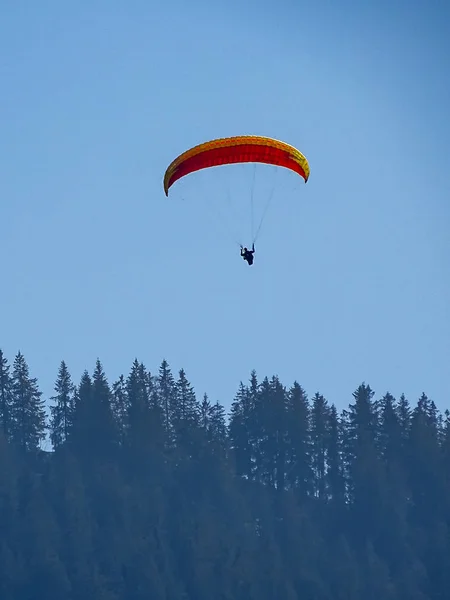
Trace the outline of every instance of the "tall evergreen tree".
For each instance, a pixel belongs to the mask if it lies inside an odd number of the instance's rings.
[[[345,535],[347,531],[348,513],[346,476],[344,464],[343,451],[343,426],[340,419],[335,405],[333,403],[329,409],[326,440],[326,460],[327,464],[326,479],[326,498],[328,502],[328,510],[324,524],[326,524],[326,537],[334,543],[339,536]]]
[[[75,398],[74,422],[73,427],[73,438],[79,456],[90,460],[109,457],[118,442],[118,437],[111,406],[111,392],[101,364],[97,359],[92,379],[84,370]]]
[[[349,406],[346,426],[347,448],[347,462],[349,475],[351,483],[349,487],[350,499],[353,511],[354,527],[355,536],[365,544],[368,539],[372,539],[381,526],[382,512],[385,491],[383,467],[379,459],[377,447],[378,431],[378,419],[377,410],[372,400],[374,393],[369,386],[362,383],[353,394],[355,402]]]
[[[380,416],[379,437],[378,435],[380,455],[389,469],[395,460],[401,456],[402,438],[401,426],[397,411],[397,404],[395,399],[390,393],[386,393],[379,403],[380,409]]]
[[[288,435],[289,453],[287,479],[291,486],[296,487],[303,496],[311,494],[313,483],[313,475],[311,466],[310,443],[310,407],[307,395],[299,383],[295,381],[289,391],[288,396],[287,421],[288,425],[287,430]]]
[[[2,432],[6,439],[10,440],[11,416],[11,409],[13,392],[12,389],[12,381],[10,373],[10,367],[6,358],[0,348],[0,431]]]
[[[384,516],[378,534],[378,539],[375,546],[383,556],[389,569],[394,572],[398,573],[410,566],[410,559],[407,547],[407,538],[408,498],[410,494],[408,487],[406,457],[403,446],[402,433],[396,400],[390,393],[386,393],[379,403],[380,411],[379,446],[380,454],[384,467],[386,491],[384,511]]]
[[[45,439],[46,423],[46,418],[43,400],[41,398],[42,394],[38,388],[37,379],[30,377],[28,365],[23,355],[19,351],[14,360],[13,366],[12,379],[11,417],[10,424],[11,438],[13,442],[24,450],[31,451],[35,451],[39,449],[39,443]]]
[[[209,426],[212,440],[215,444],[224,449],[226,445],[227,440],[227,436],[226,415],[224,407],[217,401],[210,407],[210,415]]]
[[[87,369],[82,374],[79,384],[75,390],[74,395],[74,400],[73,423],[71,440],[79,456],[89,457],[96,449],[95,425],[98,417],[92,420],[92,381]]]
[[[327,442],[327,487],[330,497],[334,503],[342,507],[345,503],[346,497],[346,486],[342,442],[342,428],[336,406],[332,404],[329,411]]]
[[[97,359],[92,378],[92,399],[95,410],[100,420],[101,426],[97,434],[102,438],[103,445],[108,448],[110,452],[117,445],[119,438],[119,430],[114,418],[112,407],[112,393],[105,373],[102,365],[99,359]]]
[[[287,391],[275,375],[270,382],[266,376],[259,389],[257,404],[255,412],[255,429],[257,433],[257,441],[258,452],[256,462],[256,471],[258,480],[276,488],[280,491],[284,490],[285,486],[286,467],[288,452],[287,409]]]
[[[174,378],[168,363],[164,358],[160,366],[157,379],[157,383],[159,391],[159,395],[161,406],[163,413],[163,420],[166,433],[169,444],[170,447],[175,443],[174,436],[172,418],[175,402],[176,404],[176,386]]]
[[[202,402],[200,403],[199,414],[199,422],[200,426],[207,435],[210,431],[211,411],[212,407],[207,394],[205,393],[203,396]]]
[[[239,388],[231,406],[229,425],[229,434],[230,444],[234,458],[236,471],[239,476],[243,476],[252,480],[254,473],[255,447],[255,442],[252,429],[253,425],[252,420],[254,416],[254,408],[249,388],[240,382]]]
[[[173,418],[178,421],[183,421],[194,425],[198,425],[199,408],[194,389],[187,379],[184,369],[179,370],[179,377],[176,383],[176,395]]]
[[[409,478],[412,494],[413,512],[417,525],[424,527],[430,527],[442,518],[444,513],[444,496],[442,472],[442,456],[439,444],[439,435],[435,409],[434,405],[427,396],[423,393],[412,413],[410,433],[410,465]]]
[[[63,360],[60,364],[58,375],[55,385],[55,389],[56,395],[50,398],[55,403],[50,408],[51,417],[50,422],[50,438],[54,448],[56,449],[66,442],[72,430],[75,405],[75,386],[72,381],[71,376],[66,364]]]
[[[119,379],[113,383],[112,388],[111,407],[114,420],[117,431],[118,431],[120,443],[123,444],[126,436],[127,421],[127,417],[129,405],[125,379],[123,375],[120,375]]]
[[[448,502],[447,510],[448,518],[448,523],[450,527],[450,412],[447,408],[444,413],[445,418],[443,428],[443,434],[441,446],[442,459],[443,463],[443,468],[444,478],[446,486],[446,492],[445,496]]]
[[[155,468],[155,464],[159,464],[159,459],[163,452],[166,440],[165,436],[163,411],[160,406],[156,391],[153,387],[151,375],[146,370],[144,365],[135,360],[126,382],[126,386],[128,402],[127,421],[127,435],[126,442],[131,462],[130,469],[135,474],[146,472],[151,468]]]
[[[327,454],[328,440],[328,431],[329,409],[327,401],[322,395],[317,392],[312,400],[311,413],[311,461],[314,478],[314,494],[321,499],[325,499],[326,495]]]
[[[187,449],[198,437],[196,431],[199,425],[200,408],[196,398],[195,392],[188,380],[184,369],[179,370],[179,376],[175,386],[175,396],[172,411],[171,419],[173,426],[177,445]]]
[[[407,398],[402,393],[396,406],[396,414],[399,422],[402,440],[402,445],[405,450],[407,443],[410,434],[411,418],[411,409],[410,404]]]

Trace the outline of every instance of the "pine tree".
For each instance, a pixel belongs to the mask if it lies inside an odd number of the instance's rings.
[[[226,418],[226,413],[224,407],[217,401],[212,405],[209,400],[207,394],[205,393],[199,408],[199,427],[208,443],[212,453],[219,454],[224,458],[228,442]]]
[[[127,415],[129,407],[126,386],[126,382],[124,376],[120,375],[119,379],[113,383],[112,387],[111,408],[116,428],[118,432],[120,443],[123,444],[126,436],[127,419]]]
[[[255,417],[255,426],[258,452],[256,460],[256,471],[258,480],[282,491],[285,487],[286,466],[288,451],[287,413],[287,396],[286,389],[275,375],[270,382],[266,376],[259,389]]]
[[[210,426],[211,418],[211,411],[212,407],[207,394],[205,393],[203,397],[202,401],[200,405],[199,416],[199,423],[205,434],[209,437]]]
[[[322,395],[317,392],[313,398],[311,410],[311,461],[314,478],[314,494],[319,498],[324,500],[326,493],[327,452],[329,408],[326,400]]]
[[[90,460],[109,456],[118,443],[118,433],[115,426],[111,405],[111,392],[101,364],[97,359],[92,379],[84,370],[75,398],[73,433],[74,442],[78,450],[78,455]]]
[[[249,396],[251,408],[251,416],[249,420],[249,438],[251,441],[253,449],[253,462],[254,476],[256,480],[266,485],[275,486],[274,475],[275,475],[276,445],[272,428],[273,410],[271,397],[272,393],[271,386],[267,375],[253,393],[249,390]]]
[[[6,358],[0,348],[0,430],[8,441],[10,439],[12,396],[13,396],[12,385],[12,381],[10,373],[10,367]]]
[[[99,359],[97,359],[92,379],[93,385],[92,389],[93,395],[92,399],[98,410],[98,415],[101,419],[102,427],[99,432],[103,437],[103,444],[111,451],[117,444],[119,436],[118,428],[115,422],[112,407],[112,395],[107,378],[102,365]]]
[[[66,442],[71,432],[73,425],[74,412],[75,406],[74,401],[75,387],[72,381],[71,376],[65,362],[63,360],[60,365],[57,380],[54,389],[57,394],[50,399],[56,404],[50,407],[51,416],[50,423],[50,438],[54,448],[56,449]]]
[[[173,418],[178,421],[184,421],[193,425],[198,425],[199,407],[196,398],[195,391],[187,379],[184,369],[179,370],[179,377],[176,383],[176,395]]]
[[[42,394],[39,390],[36,378],[31,378],[29,374],[29,369],[24,357],[19,351],[13,363],[12,382],[11,415],[10,425],[11,437],[12,441],[24,450],[29,451],[35,451],[39,449],[39,443],[45,439],[46,423],[46,417],[44,407],[44,403],[41,398]]]
[[[347,448],[347,461],[350,484],[349,488],[353,519],[355,536],[365,543],[381,528],[382,509],[385,498],[386,489],[383,476],[383,469],[377,451],[378,419],[376,407],[372,401],[374,393],[368,385],[361,384],[353,394],[355,402],[349,406],[346,426]]]
[[[337,411],[336,406],[332,403],[329,413],[327,439],[327,488],[331,499],[338,510],[344,508],[346,497],[346,486],[344,465],[342,447],[342,428]]]
[[[127,405],[127,412],[126,443],[130,459],[130,471],[139,474],[155,466],[164,450],[165,442],[165,434],[163,420],[163,414],[156,391],[153,385],[151,374],[147,372],[144,365],[135,360],[133,364],[129,375],[126,381]]]
[[[378,539],[376,543],[376,549],[383,553],[383,557],[391,571],[398,573],[408,567],[409,557],[406,535],[407,530],[408,502],[409,492],[407,482],[407,470],[406,457],[403,450],[402,432],[395,398],[390,393],[386,393],[379,403],[380,409],[379,446],[380,455],[384,465],[386,488],[386,496],[383,519],[378,534]]]
[[[397,412],[397,406],[395,398],[389,393],[386,393],[379,403],[380,411],[380,421],[378,441],[380,454],[388,469],[395,459],[400,453],[402,440],[401,435],[401,427]]]
[[[200,408],[197,401],[194,389],[188,381],[184,369],[179,370],[179,377],[175,386],[175,396],[171,418],[176,439],[177,446],[193,451],[192,444],[197,444],[198,440],[198,434],[197,429],[199,425]]]
[[[71,441],[76,449],[79,456],[83,456],[88,457],[93,449],[95,451],[95,426],[92,432],[92,422],[91,418],[92,404],[92,380],[86,369],[82,375],[79,384],[74,393],[74,400],[73,423]],[[90,447],[92,442],[93,448]]]
[[[443,517],[445,513],[443,468],[435,408],[427,396],[423,392],[412,414],[410,433],[410,468],[409,477],[414,508],[413,512],[416,523],[422,527],[430,527]]]
[[[161,364],[159,370],[159,374],[157,380],[160,401],[163,413],[164,425],[170,448],[175,442],[173,428],[172,418],[174,407],[176,400],[176,385],[170,368],[167,361],[164,359]]]
[[[239,389],[231,406],[230,417],[228,430],[230,443],[234,458],[236,471],[238,475],[251,479],[253,478],[255,452],[251,433],[252,421],[254,414],[249,389],[240,381]]]
[[[209,424],[211,435],[212,440],[214,444],[224,449],[226,445],[227,441],[227,437],[226,416],[224,407],[217,401],[211,406],[210,411],[210,419]]]
[[[297,488],[302,495],[306,496],[310,494],[312,490],[312,485],[313,475],[311,467],[310,442],[310,408],[307,396],[305,392],[298,382],[295,381],[289,391],[288,396],[287,421],[288,424],[287,428],[289,449],[287,479],[291,486]]]
[[[410,434],[411,418],[411,410],[409,402],[403,393],[402,393],[396,407],[396,412],[400,427],[403,445],[404,449]]]
[[[443,466],[444,479],[446,486],[446,491],[445,496],[447,500],[447,508],[449,516],[450,514],[450,412],[447,408],[444,413],[443,435],[441,445],[442,462]]]

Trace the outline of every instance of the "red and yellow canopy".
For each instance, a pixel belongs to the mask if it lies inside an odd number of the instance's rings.
[[[196,146],[188,150],[176,158],[167,168],[164,178],[164,190],[167,197],[170,187],[179,179],[189,174],[202,169],[220,165],[253,162],[269,164],[284,167],[298,173],[307,182],[310,172],[308,161],[296,148],[284,142],[267,137],[247,135],[216,139]]]

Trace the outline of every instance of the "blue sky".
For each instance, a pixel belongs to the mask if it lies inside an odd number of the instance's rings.
[[[450,170],[450,41],[445,29],[450,9],[426,2],[304,3],[170,2],[91,1],[68,4],[54,1],[34,3],[4,2],[0,11],[1,92],[0,97],[0,247],[2,279],[0,294],[0,346],[11,361],[18,349],[24,353],[46,396],[50,396],[60,360],[65,359],[75,380],[100,357],[110,381],[127,372],[135,356],[154,372],[165,356],[175,373],[183,366],[197,391],[229,406],[238,385],[255,368],[259,376],[278,374],[286,385],[297,379],[311,396],[317,389],[342,408],[361,381],[369,383],[377,394],[405,392],[413,402],[425,390],[442,409],[448,407],[450,351]],[[242,167],[212,170],[175,183],[167,200],[161,187],[164,170],[174,157],[192,145],[217,137],[249,133],[269,135],[297,146],[309,159],[312,174],[306,186],[285,171],[274,181],[271,167],[258,167],[254,210],[262,212],[264,194],[272,187],[277,190],[258,239],[255,264],[251,269],[240,259],[238,247],[209,207],[228,209],[225,190],[229,184],[233,204],[244,211],[233,222],[251,238],[248,212],[252,171]]]

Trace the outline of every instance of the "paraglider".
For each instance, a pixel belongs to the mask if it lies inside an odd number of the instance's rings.
[[[245,247],[241,247],[241,251],[240,253],[244,260],[247,261],[248,265],[250,266],[253,264],[255,251],[254,244],[252,244],[252,250],[249,250]]]
[[[163,184],[165,195],[168,196],[170,187],[177,181],[188,175],[200,170],[218,166],[242,163],[261,163],[287,169],[297,174],[307,182],[310,174],[309,162],[302,153],[294,147],[282,141],[267,137],[252,135],[244,135],[217,139],[197,145],[180,154],[168,167],[164,175]],[[254,245],[267,209],[267,206],[252,242],[252,251],[240,244],[242,258],[251,266],[254,260]],[[253,188],[251,201],[252,219],[252,237],[253,235]]]
[[[296,148],[284,142],[267,137],[250,135],[225,138],[221,138],[200,144],[188,150],[179,156],[169,165],[164,176],[164,190],[167,197],[170,187],[178,180],[185,176],[201,169],[222,165],[237,163],[256,162],[284,167],[298,173],[307,183],[310,172],[308,161]]]

